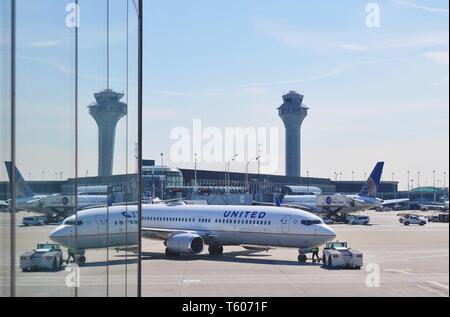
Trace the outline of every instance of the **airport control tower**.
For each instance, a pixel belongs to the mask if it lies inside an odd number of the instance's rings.
[[[124,95],[123,93],[118,93],[110,89],[93,94],[95,95],[96,102],[88,106],[90,115],[94,118],[98,126],[98,138],[98,176],[112,176],[114,149],[115,140],[116,126],[119,120],[127,114],[127,105],[120,101]]]
[[[286,169],[286,176],[297,177],[301,176],[301,126],[308,113],[308,108],[303,103],[303,96],[294,91],[291,91],[282,97],[284,102],[278,109],[280,118],[282,119],[286,129],[285,141],[286,147],[285,159]]]

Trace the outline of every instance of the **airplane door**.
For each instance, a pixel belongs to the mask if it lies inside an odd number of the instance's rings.
[[[291,217],[292,216],[284,216],[282,220],[281,221],[282,229],[282,233],[289,233],[289,228]]]
[[[98,234],[102,234],[106,235],[107,229],[106,223],[106,219],[100,216],[96,216],[95,219],[97,224],[97,228]]]

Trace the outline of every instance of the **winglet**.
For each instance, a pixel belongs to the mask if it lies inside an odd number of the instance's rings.
[[[378,162],[369,177],[367,181],[364,185],[359,193],[359,196],[365,197],[376,198],[377,194],[378,187],[380,184],[381,178],[381,174],[382,176],[384,166],[384,162]]]

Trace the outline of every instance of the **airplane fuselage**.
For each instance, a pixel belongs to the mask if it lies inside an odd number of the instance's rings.
[[[58,205],[50,206],[47,205],[47,200],[55,197],[55,195],[36,195],[32,197],[24,197],[16,199],[16,207],[25,211],[43,214],[49,214],[51,215],[55,213],[67,211],[67,210],[73,213],[73,208],[68,199],[66,205],[64,199],[65,196],[61,196],[61,201]],[[107,204],[107,195],[78,195],[77,200],[77,208],[78,210],[92,206],[99,206]]]
[[[165,240],[167,236],[160,233],[165,230],[172,232],[191,232],[205,238],[206,245],[213,242],[223,245],[245,245],[270,246],[304,248],[321,245],[335,238],[335,232],[321,221],[318,217],[306,212],[294,209],[278,207],[232,206],[190,206],[144,205],[142,212],[143,235],[148,238]],[[127,246],[137,244],[138,217],[136,206],[129,206],[127,212],[122,205],[108,208],[100,208],[78,212],[77,241],[77,247],[81,249]],[[75,215],[51,233],[50,238],[64,246],[71,248],[75,247]]]
[[[342,214],[362,211],[376,208],[382,206],[382,200],[377,198],[365,197],[358,195],[343,195],[349,203],[349,205],[344,207],[326,207],[318,206],[317,199],[317,195],[301,195],[299,196],[285,196],[282,203],[282,207],[284,205],[303,206],[308,208],[311,212],[319,214],[325,213],[326,214],[331,211],[338,210]]]

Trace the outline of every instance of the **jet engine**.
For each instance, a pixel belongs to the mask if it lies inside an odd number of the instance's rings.
[[[204,243],[203,239],[199,236],[194,234],[186,233],[184,234],[177,234],[167,239],[165,244],[168,250],[173,253],[182,254],[198,254],[203,251]]]

